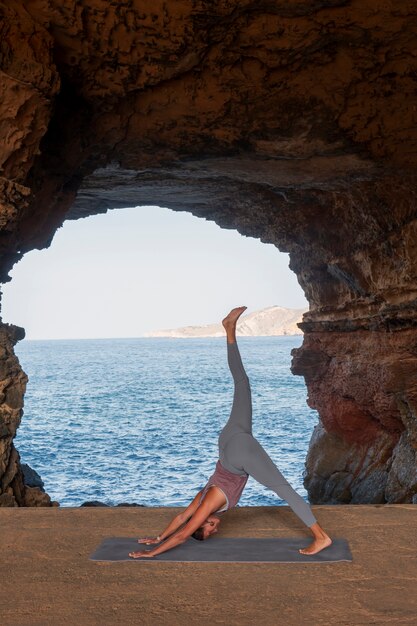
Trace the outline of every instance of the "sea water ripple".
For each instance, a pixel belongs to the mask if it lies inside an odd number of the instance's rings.
[[[41,475],[47,493],[62,506],[78,506],[86,500],[97,500],[113,505],[123,502],[134,502],[148,506],[187,506],[212,473],[218,458],[217,438],[230,413],[233,396],[233,381],[227,363],[225,338],[122,338],[116,339],[23,340],[14,349],[29,379],[25,397],[24,414],[14,442],[23,462],[28,464]],[[238,337],[238,345],[251,385],[253,408],[253,433],[294,488],[308,501],[303,481],[307,448],[318,415],[305,404],[307,394],[303,378],[290,374],[291,349],[301,345],[302,336],[288,337]],[[250,477],[239,502],[240,506],[285,504],[276,494]]]

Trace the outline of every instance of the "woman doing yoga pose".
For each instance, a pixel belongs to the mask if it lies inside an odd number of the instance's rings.
[[[236,505],[250,475],[257,481],[270,489],[287,502],[297,516],[309,527],[314,537],[313,542],[307,547],[298,550],[301,554],[312,555],[331,545],[332,540],[319,525],[309,505],[292,487],[282,474],[261,445],[252,434],[252,408],[250,383],[243,366],[236,340],[236,324],[239,317],[247,307],[236,307],[222,320],[227,336],[227,352],[228,362],[234,381],[234,396],[231,414],[218,439],[219,455],[215,471],[203,489],[199,491],[185,511],[175,517],[161,535],[154,538],[139,539],[138,543],[159,544],[154,549],[128,553],[132,557],[153,557],[184,542],[191,536],[202,541],[217,532],[221,519],[214,513],[222,513]]]

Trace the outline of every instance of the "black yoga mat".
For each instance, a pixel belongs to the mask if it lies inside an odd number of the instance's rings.
[[[347,539],[341,538],[332,538],[333,544],[314,555],[307,556],[299,553],[298,549],[308,546],[313,538],[258,538],[212,537],[204,541],[199,541],[190,536],[184,543],[151,558],[147,557],[141,557],[135,558],[129,557],[129,552],[133,552],[152,549],[155,545],[138,544],[137,538],[125,537],[106,537],[89,558],[96,561],[121,561],[144,562],[166,561],[177,562],[297,562],[302,563],[315,562],[352,561],[352,557]]]

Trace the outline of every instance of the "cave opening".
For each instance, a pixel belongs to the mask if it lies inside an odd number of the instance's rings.
[[[224,353],[224,338],[180,340],[176,350],[171,339],[143,339],[143,331],[211,323],[241,301],[247,302],[251,310],[274,307],[279,282],[279,301],[275,304],[293,309],[300,320],[307,304],[296,278],[288,267],[288,255],[268,245],[184,212],[141,206],[64,222],[48,249],[27,253],[13,269],[12,280],[3,288],[3,316],[26,328],[26,336],[14,349],[28,380],[23,418],[14,441],[23,462],[40,473],[48,494],[63,506],[78,506],[84,501],[98,501],[112,504],[132,501],[152,506],[185,506],[210,472],[216,454],[217,434],[229,408],[231,392]],[[290,350],[301,346],[302,334],[294,335],[294,315],[285,328],[286,336],[261,338],[254,345],[251,337],[243,337],[241,350],[253,376],[254,432],[303,495],[302,471],[311,431],[318,415],[307,406],[304,379],[290,375]],[[276,497],[254,481],[248,487],[243,506],[255,498],[264,504],[276,504]],[[134,322],[141,308],[150,309],[145,326]],[[197,421],[204,423],[208,441],[203,440]],[[171,309],[169,315],[157,315],[163,307]],[[203,360],[198,373],[195,366],[200,354]],[[24,464],[25,478],[31,484],[27,468]]]

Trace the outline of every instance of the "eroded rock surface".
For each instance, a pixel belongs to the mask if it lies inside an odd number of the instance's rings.
[[[417,254],[416,163],[417,158],[416,47],[417,8],[414,2],[314,0],[189,2],[143,1],[10,0],[2,5],[0,130],[1,134],[0,280],[6,283],[11,267],[30,249],[48,247],[62,222],[121,207],[152,204],[183,210],[267,242],[290,254],[290,263],[311,305],[303,320],[304,344],[294,355],[293,372],[305,376],[311,406],[318,409],[321,419],[313,434],[307,461],[306,484],[312,502],[411,502],[417,492],[416,473]],[[14,460],[13,436],[22,415],[25,376],[13,355],[15,327],[0,327],[5,349],[1,384],[9,394],[1,406],[1,454],[2,497],[20,503],[19,487],[11,485],[19,470],[18,460]]]
[[[417,422],[415,418],[417,407],[417,343],[414,329],[392,331],[380,330],[333,331],[328,333],[316,332],[306,334],[302,348],[294,351],[292,369],[294,373],[303,373],[308,387],[308,404],[319,411],[320,421],[313,433],[307,458],[305,485],[312,500],[317,503],[410,502],[417,491]]]

